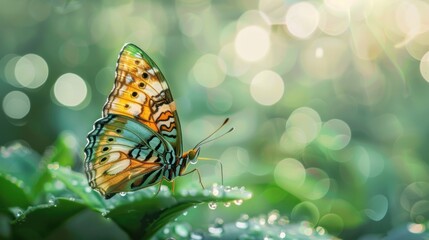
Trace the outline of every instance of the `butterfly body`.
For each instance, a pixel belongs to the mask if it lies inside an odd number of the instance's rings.
[[[133,191],[159,183],[163,180],[173,181],[177,177],[183,175],[188,164],[196,160],[199,152],[199,147],[182,154],[182,144],[179,119],[176,111],[176,107],[167,83],[164,77],[157,66],[143,51],[133,44],[127,44],[122,49],[118,60],[114,87],[103,109],[103,117],[96,121],[93,129],[88,135],[85,150],[85,170],[90,186],[100,192],[107,199],[120,192]]]

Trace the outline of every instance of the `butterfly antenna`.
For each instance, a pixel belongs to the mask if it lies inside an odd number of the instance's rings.
[[[218,139],[231,132],[235,129],[234,128],[230,128],[229,130],[221,135],[209,140],[199,143],[196,147],[200,146],[207,143],[211,142]]]
[[[210,140],[206,142],[205,141],[211,137],[217,132],[224,126],[228,123],[229,119],[230,118],[226,118],[224,122],[213,132],[205,138],[195,145],[194,149],[200,146],[201,145],[211,141],[213,140]],[[233,130],[231,128],[227,133]],[[226,134],[222,134],[221,136],[225,135]],[[214,139],[220,138],[218,137]]]

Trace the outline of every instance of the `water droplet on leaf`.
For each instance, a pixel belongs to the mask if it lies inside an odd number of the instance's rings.
[[[208,205],[208,206],[210,209],[215,210],[217,207],[217,203],[213,202],[209,202]]]
[[[235,224],[237,228],[243,229],[247,229],[249,226],[249,216],[247,214],[243,214],[237,221]]]
[[[241,199],[236,199],[235,201],[234,199],[234,204],[237,205],[241,205],[243,202],[243,200]]]

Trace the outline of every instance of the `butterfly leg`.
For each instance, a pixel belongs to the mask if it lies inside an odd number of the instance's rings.
[[[198,169],[196,168],[186,173],[180,175],[180,176],[184,176],[190,174],[194,172],[197,172],[199,180],[200,183],[203,189],[205,189],[204,184],[203,186],[201,175]]]
[[[175,190],[175,180],[172,180],[172,192],[174,196]]]
[[[162,185],[162,183],[164,179],[162,178],[159,183],[159,186],[157,191],[154,196],[154,197],[158,195],[161,189]]]

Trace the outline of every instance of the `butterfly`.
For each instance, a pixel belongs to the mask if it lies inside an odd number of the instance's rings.
[[[189,163],[196,163],[200,152],[200,146],[219,129],[227,123],[228,119],[215,131],[189,151],[183,153],[181,129],[175,103],[165,78],[156,64],[146,53],[134,44],[126,44],[120,52],[116,68],[114,86],[103,108],[102,117],[95,122],[92,130],[87,137],[87,144],[84,150],[85,155],[84,166],[89,185],[107,199],[113,197],[116,193],[133,191],[159,183],[161,187],[163,179],[173,182],[176,177],[181,176],[197,171],[200,182],[203,187],[200,174],[196,168],[188,172],[185,171]]]

